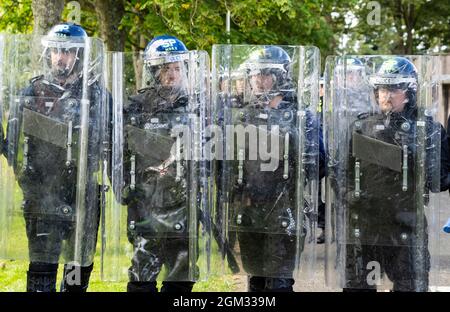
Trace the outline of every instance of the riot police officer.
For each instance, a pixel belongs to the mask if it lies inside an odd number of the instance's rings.
[[[325,240],[325,204],[322,200],[322,193],[323,195],[322,187],[323,181],[322,179],[319,186],[318,199],[318,217],[317,224],[319,229],[320,227],[321,232],[317,238],[317,244],[324,244]],[[323,108],[324,86],[324,80],[321,76],[319,83],[319,111],[320,127],[321,129],[320,138],[322,142],[323,117],[322,116]],[[319,169],[325,169],[324,159],[323,158]],[[323,147],[323,143],[320,144],[321,148]],[[324,151],[320,154],[324,156]],[[325,175],[324,171],[321,176]]]
[[[423,208],[427,206],[429,193],[443,191],[449,188],[448,165],[449,158],[446,133],[442,126],[433,121],[431,115],[418,105],[418,73],[414,64],[408,58],[391,56],[383,59],[380,65],[373,65],[378,70],[368,78],[374,92],[376,106],[370,113],[362,112],[352,124],[351,148],[348,173],[350,190],[345,192],[343,199],[339,204],[347,207],[348,211],[341,215],[347,227],[347,244],[340,247],[345,249],[345,277],[344,291],[375,291],[378,283],[373,274],[385,274],[393,282],[393,291],[427,291],[430,266],[430,254],[428,248],[428,231],[427,220]],[[433,152],[433,140],[441,140],[441,160],[435,158]],[[440,189],[436,187],[432,176],[440,178]],[[436,172],[434,163],[441,161],[441,172]],[[425,168],[422,175],[418,163],[423,162]],[[440,129],[441,135],[437,139],[435,133]],[[427,159],[421,159],[425,154]]]
[[[299,130],[297,100],[291,69],[292,61],[288,53],[279,46],[254,46],[243,63],[236,67],[244,71],[244,81],[240,96],[230,87],[229,97],[225,97],[218,103],[222,126],[225,136],[224,160],[219,167],[218,181],[224,213],[222,224],[227,227],[227,238],[231,240],[235,235],[238,242],[229,244],[235,257],[239,259],[243,270],[248,276],[248,291],[293,291],[294,277],[297,256],[304,239],[304,214],[297,218],[299,212],[298,204],[304,202],[296,197],[296,186],[305,182],[297,173],[300,165],[297,159],[299,142]],[[219,46],[212,50],[218,59],[223,58],[225,62],[233,57],[226,54],[235,49],[237,54],[242,54],[241,48],[245,50],[246,46]],[[273,159],[269,161],[252,154],[256,145],[267,147],[266,140],[270,140],[271,151],[275,151]],[[313,132],[317,135],[318,123],[307,113],[305,127],[316,131],[306,132],[313,137]],[[301,234],[297,236],[298,226]],[[235,135],[230,133],[229,129],[233,130]],[[242,133],[237,129],[246,129]],[[247,135],[251,135],[247,142]],[[301,225],[296,223],[301,220]]]
[[[128,237],[134,251],[129,272],[128,292],[157,292],[157,278],[163,279],[162,292],[191,292],[196,277],[191,266],[192,256],[190,245],[189,205],[187,200],[196,194],[197,185],[188,176],[195,171],[191,161],[184,159],[177,159],[176,154],[187,148],[178,146],[172,132],[179,126],[187,125],[189,113],[195,113],[195,109],[189,107],[187,60],[188,50],[182,41],[173,36],[163,35],[154,38],[147,46],[144,53],[144,88],[139,90],[137,94],[129,98],[129,103],[124,109],[124,121],[125,125],[124,174],[125,186],[122,196],[123,202],[128,206]],[[143,129],[143,135],[152,136],[152,143],[139,149],[138,145],[144,144],[136,138]],[[167,274],[161,274],[164,265]]]
[[[99,188],[96,176],[100,161],[98,154],[103,134],[100,127],[104,95],[100,84],[101,68],[101,58],[95,57],[95,61],[91,63],[91,56],[96,53],[96,45],[88,36],[81,26],[69,23],[55,25],[41,40],[43,51],[41,57],[44,69],[44,74],[31,79],[29,86],[22,90],[16,105],[11,107],[6,139],[7,145],[6,154],[9,164],[13,166],[17,181],[23,194],[23,216],[25,220],[30,265],[27,274],[27,291],[51,292],[56,290],[56,281],[59,258],[64,255],[65,266],[61,291],[86,291],[92,269],[99,221]],[[87,62],[91,68],[86,68]]]

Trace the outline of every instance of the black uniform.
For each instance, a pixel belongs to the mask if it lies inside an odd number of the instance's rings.
[[[317,239],[317,243],[322,244],[325,242],[325,212],[326,208],[325,204],[322,200],[322,179],[319,185],[318,196],[318,216],[317,225],[322,231],[321,235]],[[319,132],[320,148],[321,148],[319,168],[320,172],[319,174],[320,178],[325,177],[325,155],[323,143],[323,96],[321,96],[319,100],[320,106],[319,119],[320,117],[320,134]]]
[[[258,156],[258,160],[250,160],[248,142],[244,147],[235,144],[234,161],[226,160],[223,165],[231,169],[223,172],[223,175],[231,174],[230,208],[229,233],[236,233],[239,244],[240,255],[244,270],[250,275],[249,286],[249,291],[262,291],[267,290],[292,291],[294,282],[293,275],[297,245],[297,239],[304,240],[303,230],[300,237],[296,238],[297,221],[296,186],[306,181],[299,181],[297,156],[299,140],[298,136],[297,113],[294,99],[290,94],[286,94],[277,109],[269,109],[267,104],[255,102],[242,105],[237,100],[236,105],[223,115],[231,117],[231,124],[246,127],[252,127],[267,126],[268,132],[274,126],[279,126],[279,154],[275,170],[261,171],[261,165],[269,163]],[[270,134],[259,131],[257,140],[261,142],[264,135],[270,143]],[[238,159],[240,151],[245,150],[245,159],[241,163]],[[307,126],[313,127],[313,120],[307,115]]]
[[[190,276],[189,229],[188,221],[190,196],[195,196],[197,187],[196,182],[191,180],[191,172],[195,169],[192,161],[171,159],[176,153],[176,137],[173,133],[174,128],[189,125],[188,110],[188,95],[182,91],[167,87],[141,89],[137,95],[130,98],[129,104],[124,111],[125,153],[124,175],[125,185],[123,193],[123,201],[128,207],[128,237],[134,248],[134,253],[129,273],[128,291],[156,291],[156,281],[164,265],[167,271],[164,279],[162,291],[190,291],[193,286],[192,276]]]
[[[377,261],[381,267],[381,273],[385,273],[392,282],[394,291],[428,291],[428,273],[430,269],[430,255],[428,249],[428,237],[427,222],[424,210],[427,204],[427,197],[423,195],[448,189],[448,166],[449,156],[446,131],[441,126],[441,189],[432,189],[429,179],[433,172],[435,160],[430,152],[426,162],[426,174],[422,177],[416,173],[421,153],[416,149],[424,148],[420,142],[426,142],[426,146],[432,146],[433,133],[439,126],[430,119],[426,119],[424,123],[417,123],[417,109],[407,108],[403,113],[392,113],[389,117],[382,114],[369,116],[365,114],[352,124],[352,139],[348,170],[348,190],[342,197],[348,208],[347,214],[338,216],[346,221],[342,224],[347,224],[346,236],[347,246],[339,246],[346,249],[346,272],[345,281],[347,290],[376,289],[367,279],[374,267],[370,265],[370,261]],[[359,165],[361,174],[359,186],[360,190],[359,197],[355,179],[355,169]],[[407,163],[403,160],[405,146],[408,150]],[[405,184],[404,173],[407,169],[407,180]]]
[[[82,78],[76,77],[73,82],[60,86],[50,79],[40,76],[31,80],[30,85],[21,92],[19,104],[13,108],[8,123],[7,148],[8,163],[13,166],[18,182],[23,192],[23,209],[28,240],[30,264],[27,287],[29,291],[54,291],[58,262],[61,254],[69,261],[74,259],[75,228],[77,216],[76,205],[78,155],[78,143],[80,120],[80,103],[82,96]],[[102,134],[100,125],[102,89],[95,83],[89,87],[89,131],[86,200],[86,212],[82,232],[87,233],[81,247],[81,285],[71,287],[64,278],[62,290],[86,290],[92,266],[99,220],[99,190],[96,173],[99,165],[99,151]],[[70,131],[72,135],[71,147],[68,137]]]

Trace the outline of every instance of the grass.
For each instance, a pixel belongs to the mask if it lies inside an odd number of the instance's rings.
[[[0,291],[5,292],[20,292],[26,290],[26,273],[28,268],[27,253],[27,242],[23,217],[19,211],[12,215],[12,220],[9,233],[8,241],[3,248],[8,250],[10,255],[19,260],[0,260]],[[126,233],[121,233],[118,238],[118,246],[107,246],[105,256],[105,258],[111,260],[104,263],[104,273],[105,277],[114,276],[118,282],[101,281],[101,270],[100,241],[98,242],[97,251],[94,260],[94,267],[88,291],[97,292],[121,292],[126,291],[127,275],[127,270],[130,264],[132,248],[126,237]],[[232,275],[224,275],[220,276],[216,274],[208,277],[207,281],[201,281],[196,283],[193,290],[196,291],[228,292],[237,290],[237,286]],[[221,262],[220,257],[211,257],[211,271],[216,272],[221,272]],[[203,272],[206,266],[205,263],[204,251],[201,251],[197,264]],[[62,277],[63,269],[63,265],[60,265],[58,272],[58,285]],[[213,255],[217,255],[217,244],[213,241],[212,251]]]
[[[17,184],[13,184],[9,181],[14,181],[14,174],[2,156],[0,162],[1,177],[0,186],[1,197],[11,199],[12,203],[0,203],[14,208],[12,213],[0,206],[0,255],[5,254],[16,260],[0,260],[0,292],[20,292],[26,290],[26,273],[28,269],[28,246],[23,215],[21,210],[22,194]],[[119,206],[110,209],[116,209],[116,214],[111,213],[106,219],[105,233],[119,233],[114,236],[106,236],[111,239],[106,240],[104,258],[111,260],[104,263],[105,267],[104,273],[114,275],[119,281],[115,282],[101,281],[101,259],[100,255],[101,237],[100,232],[97,247],[97,252],[94,259],[94,269],[92,274],[88,291],[95,292],[121,292],[126,291],[127,275],[127,270],[130,264],[132,248],[126,237],[126,208]],[[236,291],[238,287],[232,275],[212,275],[205,281],[196,282],[193,291],[204,291],[223,292]],[[211,257],[212,272],[221,272],[221,264],[220,257]],[[200,248],[200,255],[198,265],[204,272],[205,264],[204,249]],[[63,265],[59,265],[57,288],[63,274]],[[217,254],[217,245],[213,242],[212,250],[213,254]],[[111,192],[109,200],[113,200]]]
[[[28,269],[28,244],[25,231],[25,222],[20,207],[22,195],[18,186],[13,186],[1,180],[1,190],[3,198],[11,198],[14,202],[7,203],[2,202],[0,208],[0,255],[7,253],[9,257],[18,260],[0,260],[0,292],[20,292],[26,290],[26,273]],[[101,243],[100,234],[97,246],[97,252],[94,259],[94,267],[88,291],[99,292],[119,292],[126,291],[127,277],[127,270],[130,264],[132,248],[126,237],[126,226],[122,226],[126,220],[126,208],[118,206],[116,218],[106,220],[105,232],[109,235],[114,232],[113,237],[105,236],[111,238],[105,242],[105,248],[104,258],[112,260],[104,263],[106,276],[115,276],[118,282],[101,281],[101,262],[100,251]],[[194,287],[194,291],[203,291],[224,292],[235,291],[237,286],[232,275],[212,275],[205,281],[197,282]],[[213,272],[220,272],[221,261],[213,257],[212,262]],[[201,248],[198,265],[201,269],[205,267],[204,249]],[[58,287],[63,271],[63,265],[59,265],[58,274]],[[6,212],[5,205],[11,205],[15,208],[13,212]],[[217,246],[214,241],[212,248],[213,253],[217,253]],[[9,169],[2,161],[1,165],[5,171]],[[115,222],[117,227],[110,225]]]
[[[2,260],[0,263],[0,292],[22,292],[26,290],[26,272],[28,268],[28,262],[24,260],[5,260],[7,261]],[[208,291],[213,292],[228,292],[237,290],[235,281],[231,275],[227,275],[223,276],[213,276],[206,281],[197,282],[194,287],[193,291],[198,292],[204,292]],[[100,266],[98,262],[96,265],[94,263],[94,270],[91,279],[88,291],[91,292],[126,292],[126,281],[116,282],[105,282],[100,280]],[[62,276],[62,265],[60,265],[58,273],[58,280],[57,285],[59,288],[59,283]]]

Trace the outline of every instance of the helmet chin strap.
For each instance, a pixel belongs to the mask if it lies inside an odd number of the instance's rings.
[[[388,127],[390,123],[392,114],[393,113],[390,109],[390,111],[384,113],[385,117],[384,124],[385,127]]]
[[[256,106],[263,108],[270,108],[272,102],[277,96],[281,96],[280,92],[271,91],[273,92],[267,92],[255,93],[251,94],[250,103],[256,104]]]

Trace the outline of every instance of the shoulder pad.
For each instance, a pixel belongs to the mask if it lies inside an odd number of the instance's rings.
[[[140,110],[143,105],[144,101],[145,103],[144,96],[141,94],[136,94],[128,97],[128,102],[127,100],[124,104],[124,109],[129,112],[135,112],[139,110]]]
[[[44,75],[41,75],[34,77],[29,80],[30,83],[32,84],[38,81],[38,80],[42,80],[44,77]]]
[[[176,108],[177,107],[179,106],[183,106],[185,105],[189,102],[189,98],[185,95],[183,95],[179,97],[175,100],[176,105],[175,103]]]
[[[358,120],[367,119],[369,117],[369,113],[365,112],[363,113],[361,113],[357,115]]]
[[[278,107],[278,109],[285,109],[293,107],[293,103],[290,101],[288,101],[283,98],[279,104]]]
[[[290,102],[296,102],[297,100],[297,96],[295,92],[290,90],[287,90],[283,92],[282,93],[283,100]]]
[[[151,88],[142,88],[144,89],[139,89],[137,92],[140,94],[148,92]]]

